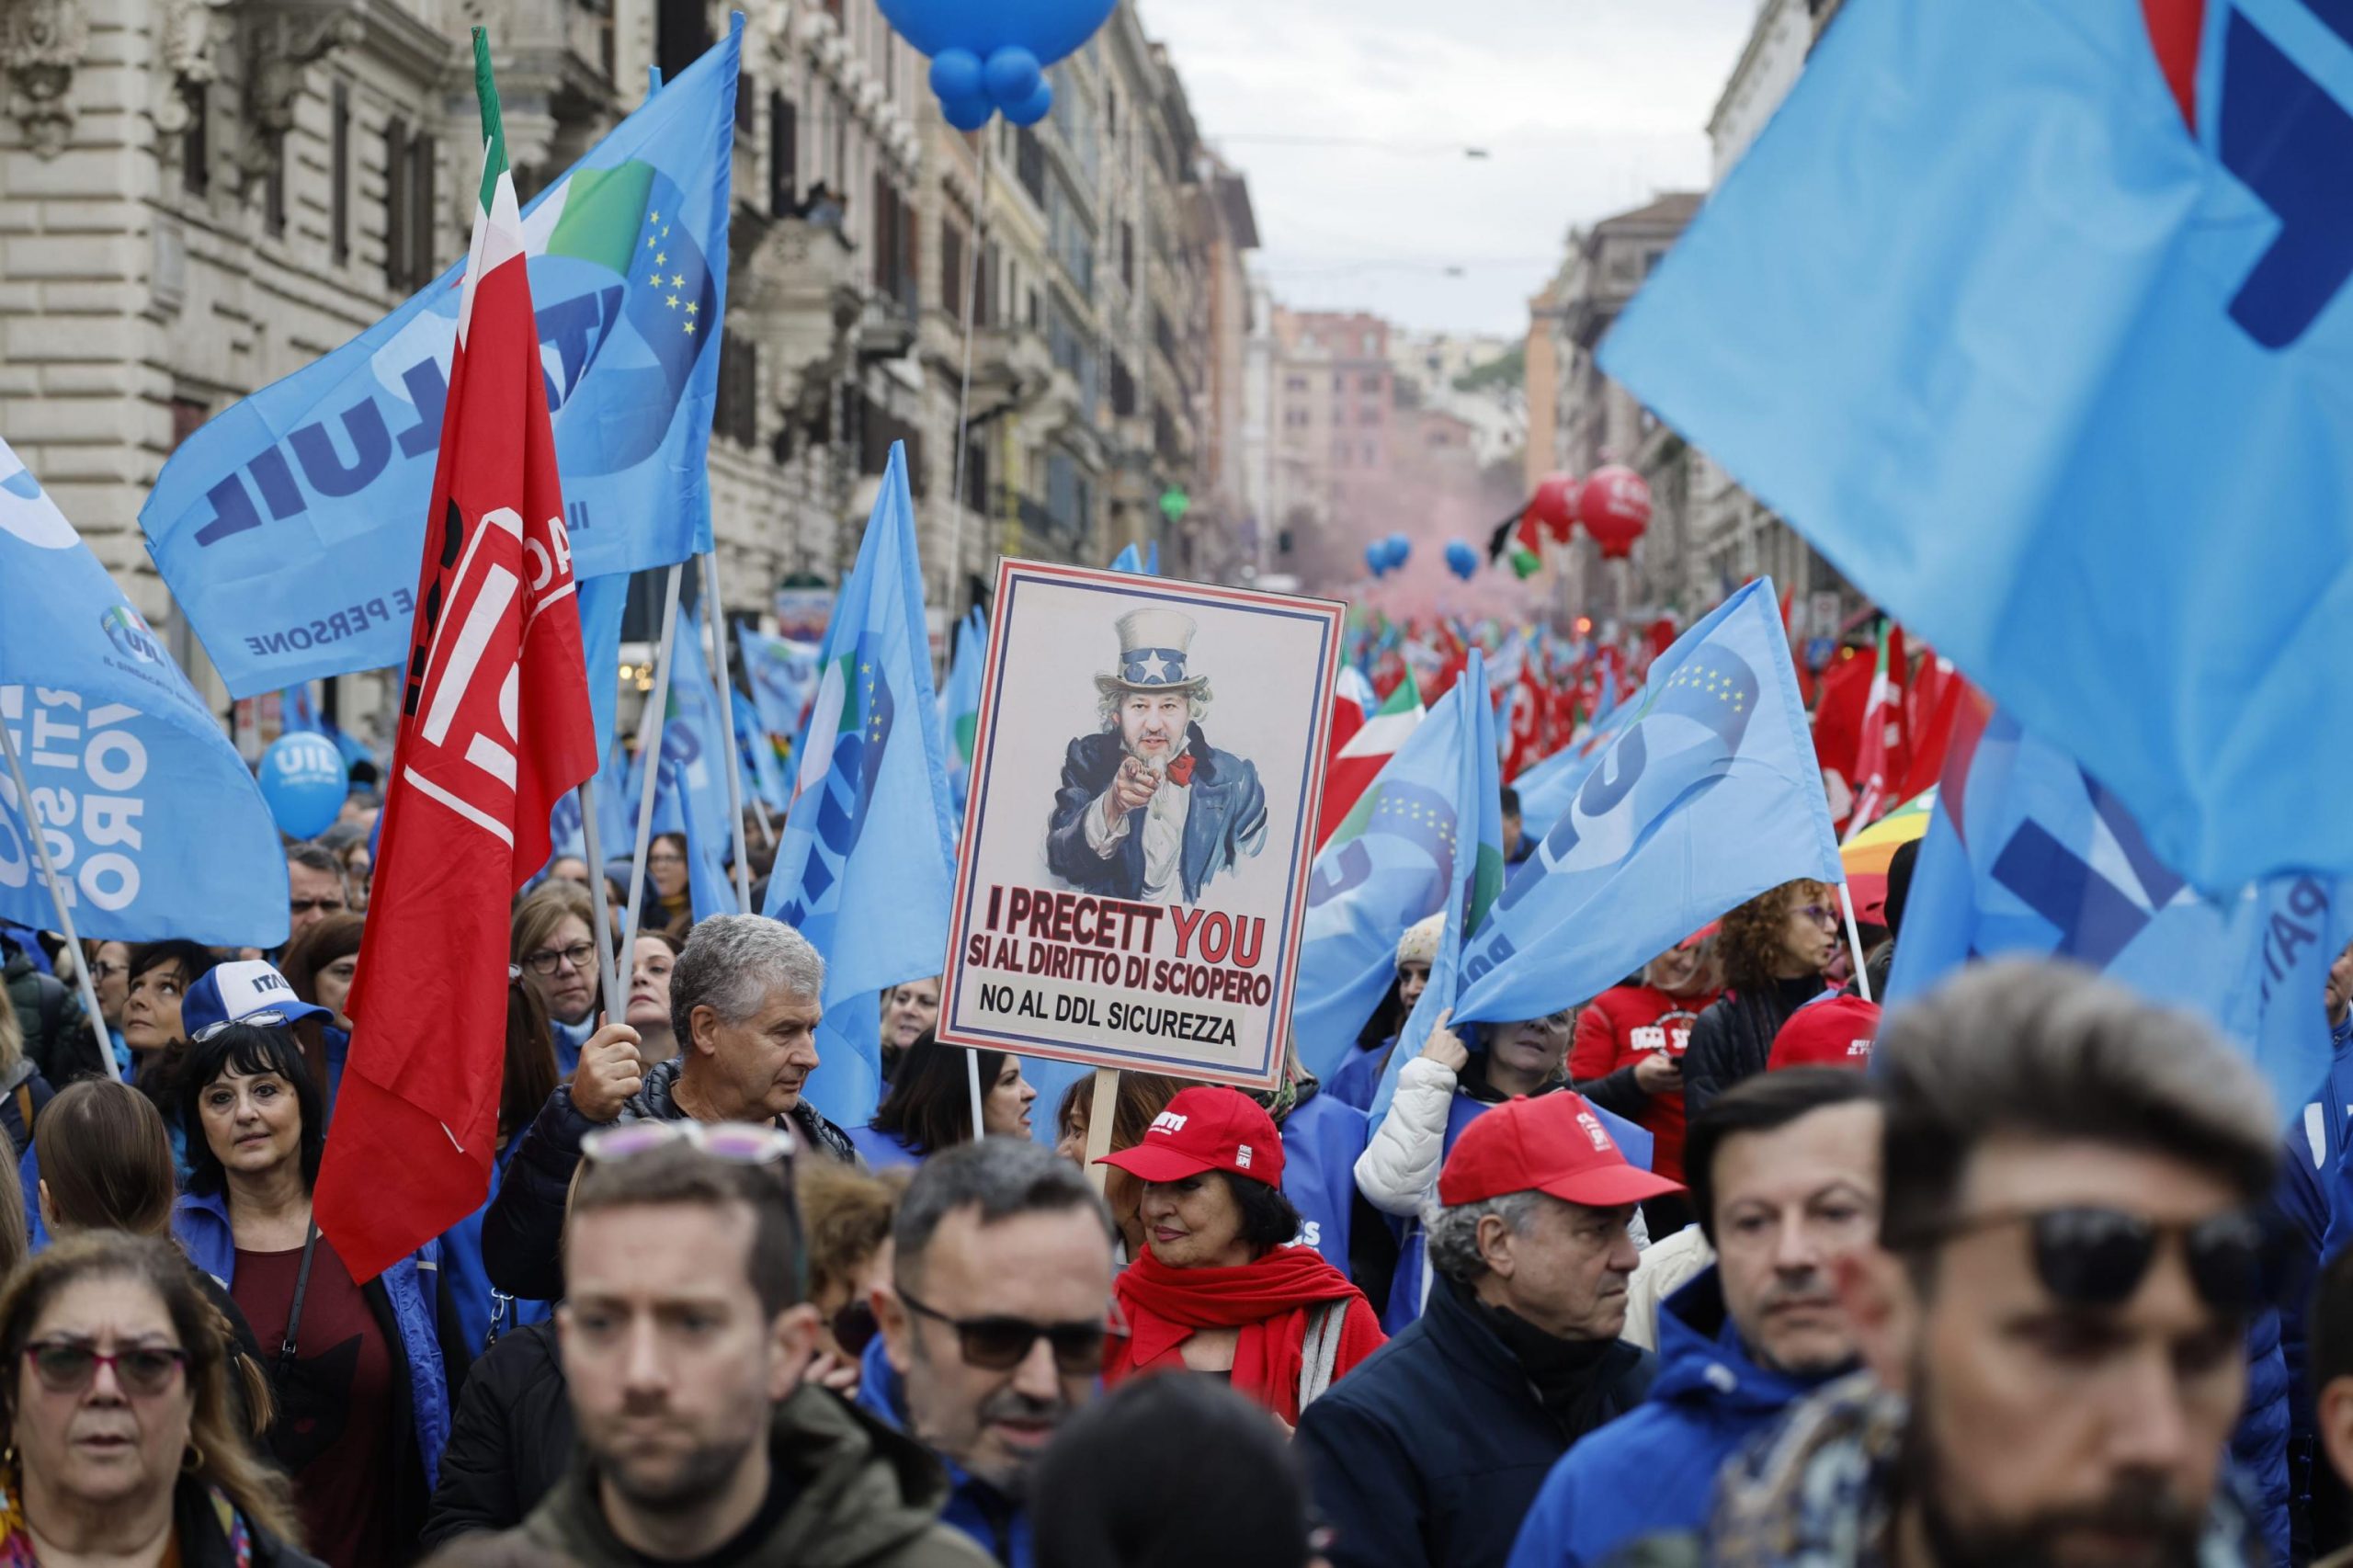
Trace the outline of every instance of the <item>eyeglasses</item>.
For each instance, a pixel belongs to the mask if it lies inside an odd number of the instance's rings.
[[[104,982],[119,974],[128,973],[128,965],[100,960],[90,964],[90,974],[95,982]]]
[[[735,1164],[762,1165],[782,1161],[789,1165],[798,1146],[792,1135],[780,1127],[744,1123],[704,1123],[689,1120],[665,1121],[642,1120],[622,1123],[587,1134],[581,1144],[585,1157],[606,1164],[626,1159],[684,1142],[713,1158]]]
[[[2232,1211],[2192,1223],[2164,1223],[2127,1211],[2094,1207],[2074,1207],[2030,1212],[1997,1211],[1963,1218],[1887,1242],[1893,1250],[1917,1250],[1995,1226],[2019,1222],[2029,1226],[2036,1276],[2053,1297],[2076,1307],[2113,1308],[2129,1301],[2143,1284],[2163,1239],[2177,1233],[2183,1239],[2188,1271],[2198,1295],[2211,1309],[2233,1315],[2251,1315],[2265,1306],[2276,1243],[2258,1218],[2247,1211]]]
[[[1814,925],[1836,926],[1840,920],[1840,911],[1836,907],[1817,903],[1796,908],[1791,913]]]
[[[151,1397],[164,1393],[171,1385],[175,1372],[187,1365],[188,1352],[176,1346],[134,1346],[105,1355],[88,1345],[61,1339],[28,1343],[24,1351],[41,1384],[53,1393],[80,1394],[91,1389],[98,1366],[110,1367],[122,1391],[133,1396]]]
[[[347,908],[347,901],[341,898],[319,897],[303,899],[290,899],[290,915],[301,915],[313,912],[325,913],[340,913]]]
[[[263,1028],[287,1025],[289,1020],[285,1014],[274,1009],[262,1009],[200,1027],[189,1034],[190,1043],[202,1043],[215,1038],[233,1024]]]
[[[529,953],[524,960],[533,972],[543,976],[554,974],[561,964],[568,963],[576,971],[585,972],[594,960],[596,949],[592,943],[580,942],[561,949],[544,949]]]
[[[684,857],[675,852],[649,853],[647,865],[680,866],[685,864]]]
[[[984,1371],[1010,1371],[1023,1363],[1039,1337],[1047,1339],[1058,1371],[1067,1376],[1091,1376],[1101,1371],[1107,1337],[1127,1338],[1131,1330],[1115,1301],[1109,1304],[1105,1321],[1043,1324],[1011,1316],[991,1316],[965,1319],[953,1318],[923,1302],[902,1288],[897,1292],[899,1300],[916,1314],[948,1324],[958,1334],[961,1356],[967,1365]]]

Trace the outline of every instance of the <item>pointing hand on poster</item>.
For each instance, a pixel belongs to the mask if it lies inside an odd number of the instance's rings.
[[[1126,812],[1148,805],[1161,780],[1161,775],[1134,756],[1123,759],[1108,790],[1105,794],[1105,826],[1115,832],[1122,826]]]

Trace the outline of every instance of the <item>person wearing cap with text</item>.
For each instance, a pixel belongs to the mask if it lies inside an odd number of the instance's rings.
[[[1147,1249],[1119,1276],[1117,1293],[1131,1335],[1115,1346],[1104,1372],[1107,1387],[1141,1373],[1187,1369],[1218,1377],[1292,1426],[1303,1409],[1384,1343],[1375,1312],[1349,1279],[1311,1246],[1290,1244],[1302,1230],[1299,1213],[1280,1189],[1286,1158],[1274,1122],[1254,1099],[1230,1087],[1195,1085],[1174,1096],[1137,1145],[1103,1159],[1145,1182],[1141,1209]]]
[[[1445,1163],[1427,1227],[1429,1262],[1439,1276],[1421,1316],[1302,1415],[1297,1437],[1319,1506],[1335,1528],[1334,1568],[1503,1568],[1522,1518],[1551,1468],[1577,1439],[1641,1402],[1654,1366],[1648,1354],[1618,1339],[1637,1250],[1628,1229],[1638,1203],[1681,1188],[1629,1163],[1597,1114],[1573,1091],[1506,1101],[1468,1125]]]
[[[1196,627],[1191,619],[1171,608],[1154,608],[1129,611],[1116,621],[1122,656],[1117,673],[1097,674],[1099,733],[1076,738],[1069,744],[1049,824],[1046,858],[1054,874],[1079,890],[1129,899],[1194,903],[1214,875],[1263,848],[1267,824],[1266,795],[1252,763],[1210,745],[1199,725],[1211,700],[1207,676],[1188,675],[1187,663]]]

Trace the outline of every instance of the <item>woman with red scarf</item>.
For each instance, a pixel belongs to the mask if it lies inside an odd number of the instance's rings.
[[[1188,1369],[1220,1378],[1291,1426],[1301,1409],[1385,1341],[1375,1312],[1349,1279],[1311,1247],[1293,1245],[1301,1218],[1279,1188],[1285,1157],[1274,1122],[1253,1099],[1231,1088],[1198,1085],[1175,1096],[1137,1145],[1103,1159],[1145,1183],[1140,1211],[1147,1247],[1118,1278],[1115,1294],[1132,1329],[1127,1339],[1113,1339],[1102,1377],[1108,1387],[1138,1373]]]

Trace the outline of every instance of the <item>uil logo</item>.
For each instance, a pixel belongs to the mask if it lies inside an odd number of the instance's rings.
[[[1598,1120],[1589,1112],[1580,1111],[1577,1117],[1578,1125],[1586,1131],[1597,1152],[1606,1153],[1612,1150],[1613,1145],[1607,1131]]]
[[[101,628],[110,643],[124,656],[144,663],[158,664],[164,661],[163,651],[152,630],[135,609],[126,603],[108,607],[100,617]]]
[[[1235,1162],[1237,1169],[1250,1169],[1253,1151],[1249,1144],[1239,1144],[1237,1148]]]
[[[1187,1114],[1162,1111],[1154,1119],[1147,1131],[1153,1133],[1173,1134],[1182,1130],[1188,1119]]]

